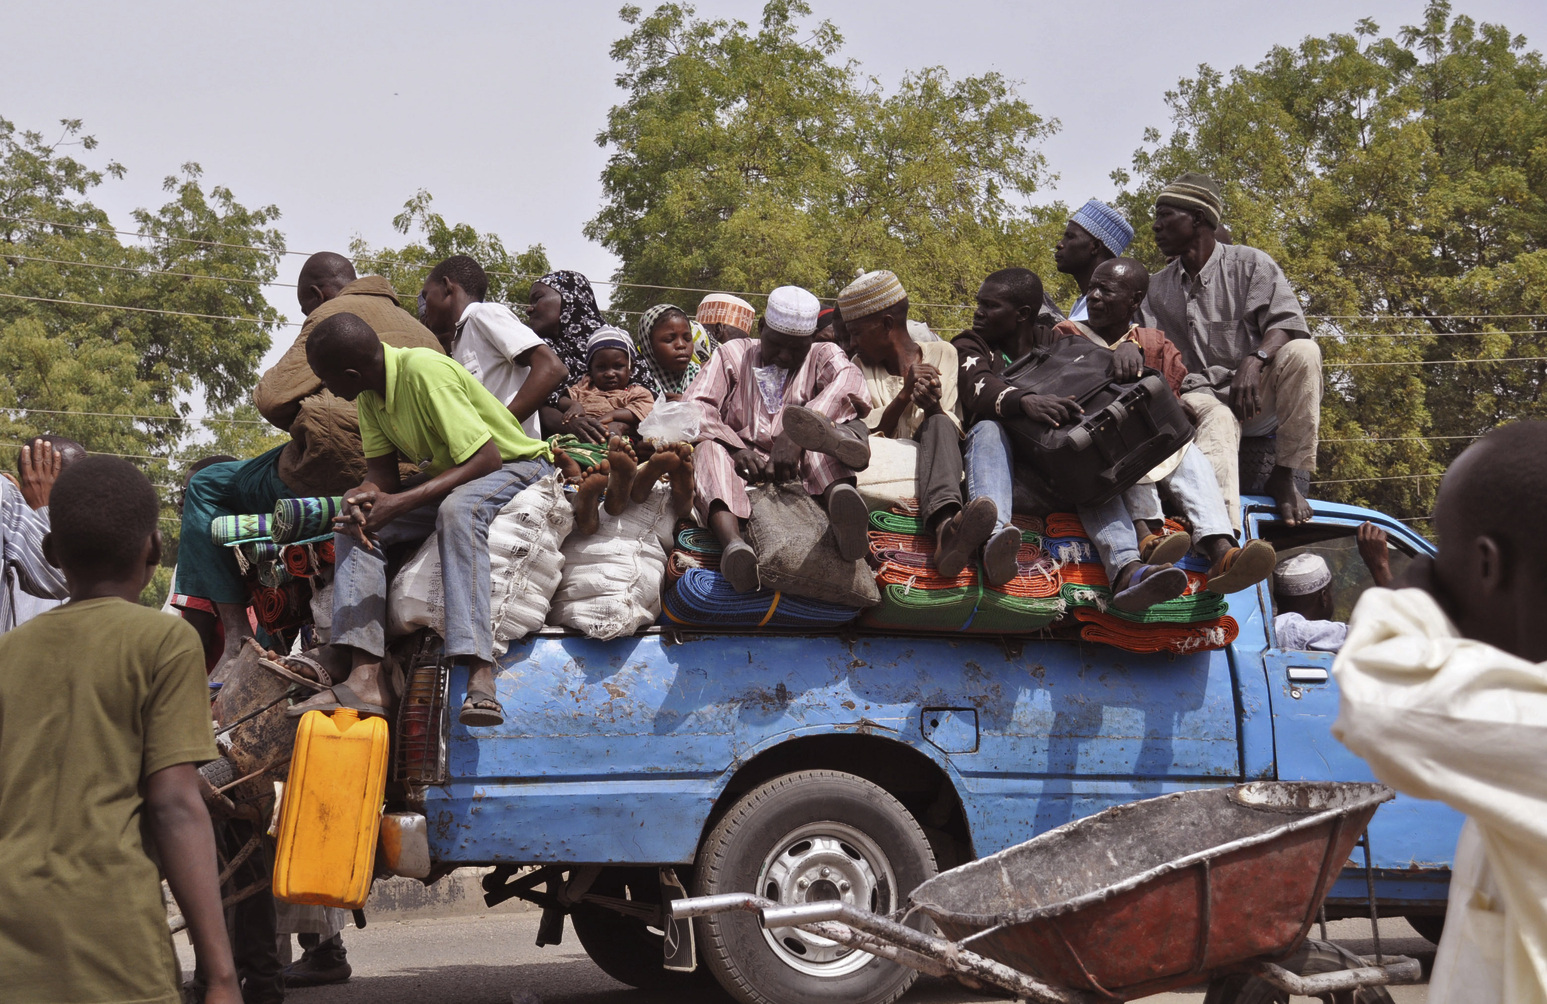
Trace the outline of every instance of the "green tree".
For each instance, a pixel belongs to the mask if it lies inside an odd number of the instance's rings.
[[[351,241],[350,254],[361,274],[373,273],[386,276],[411,310],[428,272],[443,259],[463,253],[475,259],[484,267],[489,279],[488,300],[521,306],[528,302],[531,282],[551,270],[543,245],[534,243],[521,253],[511,254],[495,233],[481,233],[469,224],[448,225],[443,216],[431,210],[433,195],[421,189],[405,203],[402,211],[392,220],[394,229],[405,236],[417,230],[421,239],[397,249],[387,248],[373,249],[360,236]]]
[[[969,303],[984,273],[1022,263],[1051,276],[1051,247],[1064,219],[1063,206],[1030,209],[1025,201],[1051,178],[1036,145],[1059,126],[1038,116],[998,73],[955,80],[938,66],[906,75],[890,96],[852,61],[840,61],[842,37],[831,21],[820,21],[803,34],[798,22],[812,12],[801,0],[770,0],[755,32],[743,21],[697,19],[691,6],[665,3],[648,15],[631,5],[620,12],[630,30],[612,49],[627,98],[612,109],[597,142],[613,151],[602,177],[605,205],[584,231],[621,258],[613,305],[637,310],[670,295],[650,286],[763,291],[783,283],[800,283],[822,297],[832,297],[862,269],[889,268],[898,273],[916,304]],[[967,319],[961,311],[924,305],[919,315],[938,326],[959,326]]]
[[[1422,22],[1386,37],[1367,19],[1351,32],[1274,48],[1258,65],[1224,74],[1207,66],[1166,94],[1174,128],[1168,138],[1151,129],[1128,172],[1113,174],[1127,189],[1121,201],[1133,220],[1147,219],[1159,188],[1182,171],[1203,170],[1221,181],[1235,238],[1272,253],[1300,292],[1328,360],[1318,494],[1413,515],[1429,513],[1437,483],[1437,475],[1472,438],[1510,418],[1544,417],[1544,363],[1478,362],[1491,359],[1547,356],[1544,317],[1547,302],[1547,67],[1520,35],[1452,13],[1448,2],[1428,4]],[[1145,227],[1135,248],[1154,268],[1162,264]]]

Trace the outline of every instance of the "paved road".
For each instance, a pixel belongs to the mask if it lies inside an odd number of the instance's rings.
[[[534,946],[538,913],[516,913],[395,922],[374,921],[364,930],[347,929],[344,936],[355,975],[348,984],[290,991],[290,1004],[487,1004],[606,1004],[684,1004],[682,995],[649,993],[629,988],[609,978],[589,960],[568,928],[562,945],[539,949]],[[980,996],[946,980],[922,978],[902,1004],[1003,1004],[1003,1000]],[[1397,939],[1384,948],[1410,954],[1428,947],[1400,919],[1382,923],[1383,938]],[[1346,943],[1357,952],[1368,952],[1368,925],[1346,920],[1334,925],[1333,937],[1349,939]],[[1421,1004],[1427,999],[1424,986],[1393,988],[1396,1004]],[[1200,1004],[1203,993],[1161,994],[1149,999],[1154,1004]],[[697,998],[707,1004],[720,1004],[729,1000],[711,981]],[[182,936],[175,940],[186,969],[191,967],[191,952]]]

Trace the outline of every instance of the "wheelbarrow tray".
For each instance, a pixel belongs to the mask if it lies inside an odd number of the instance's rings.
[[[1119,806],[1057,828],[1027,842],[936,876],[915,889],[909,901],[962,947],[1054,985],[1122,1000],[1201,982],[1209,972],[1253,961],[1277,961],[1293,953],[1304,939],[1331,885],[1379,805],[1395,793],[1377,783],[1256,782],[1235,787],[1186,791]]]

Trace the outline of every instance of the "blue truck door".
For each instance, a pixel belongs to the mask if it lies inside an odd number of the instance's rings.
[[[1333,653],[1287,650],[1279,647],[1270,616],[1265,620],[1269,646],[1263,655],[1274,722],[1274,740],[1279,780],[1376,781],[1368,765],[1334,737],[1331,730],[1339,711],[1339,693],[1332,671]],[[1436,887],[1433,871],[1448,868],[1463,817],[1441,803],[1401,795],[1380,808],[1369,828],[1376,868],[1411,872],[1413,888],[1400,898],[1444,899],[1443,879]],[[1376,523],[1412,551],[1427,551],[1427,545],[1396,524],[1373,513],[1344,516],[1316,512],[1317,525],[1346,525],[1351,533],[1367,518]],[[1332,896],[1363,896],[1362,878],[1354,890],[1346,877],[1333,892]],[[1272,519],[1256,513],[1250,517],[1254,536],[1262,536],[1262,524]],[[1362,852],[1355,851],[1355,859],[1362,865]]]

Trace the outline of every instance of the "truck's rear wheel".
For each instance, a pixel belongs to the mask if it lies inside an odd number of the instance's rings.
[[[885,790],[859,777],[832,771],[805,771],[780,777],[748,793],[715,825],[699,854],[695,895],[749,891],[784,904],[838,899],[883,915],[899,908],[911,890],[935,873],[935,861],[923,830],[904,806]],[[791,928],[764,932],[750,913],[725,913],[698,919],[700,957],[726,990],[745,1004],[890,1004],[910,987],[917,975],[914,971]]]
[[[696,975],[664,969],[664,932],[640,918],[626,915],[596,904],[581,902],[572,909],[570,919],[577,938],[593,962],[611,977],[627,985],[644,990],[687,990],[693,985]],[[590,887],[589,892],[602,896],[650,904],[660,903],[660,882],[657,868],[631,868],[605,868]]]

